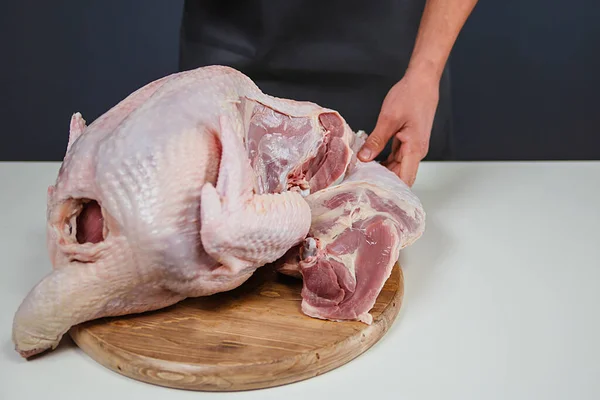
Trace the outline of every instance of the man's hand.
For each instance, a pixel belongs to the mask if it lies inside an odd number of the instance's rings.
[[[379,154],[389,140],[393,137],[392,155],[387,160],[387,167],[398,175],[407,185],[412,186],[415,180],[419,164],[428,152],[432,125],[439,98],[439,81],[451,50],[462,27],[478,0],[427,0],[425,5],[413,51],[406,74],[389,92],[384,101],[376,126],[359,154],[361,161],[371,161]]]
[[[434,74],[428,74],[409,70],[403,78],[391,88],[384,100],[376,126],[359,153],[358,157],[362,161],[371,161],[382,151],[388,141],[393,138],[392,151],[385,164],[392,171],[402,179],[407,185],[412,186],[415,180],[419,164],[428,152],[430,135],[439,98],[439,78]]]

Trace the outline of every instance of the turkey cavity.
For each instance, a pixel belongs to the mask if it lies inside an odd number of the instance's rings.
[[[104,228],[104,222],[101,208],[97,201],[93,200],[82,200],[81,210],[77,216],[76,221],[76,239],[79,244],[88,243],[98,243],[104,240],[103,230]]]

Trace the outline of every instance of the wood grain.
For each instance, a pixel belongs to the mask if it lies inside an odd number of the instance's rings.
[[[94,360],[113,371],[140,381],[173,388],[208,391],[234,391],[271,387],[295,382],[319,375],[345,364],[367,350],[385,334],[397,316],[403,299],[403,276],[400,266],[396,265],[371,311],[374,321],[372,325],[352,321],[334,322],[311,318],[300,312],[302,282],[279,274],[269,267],[260,268],[252,278],[236,290],[208,297],[188,299],[168,308],[153,312],[91,321],[72,328],[70,334],[77,345]]]

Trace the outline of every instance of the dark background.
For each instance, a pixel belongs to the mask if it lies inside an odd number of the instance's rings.
[[[509,0],[497,1],[481,0],[460,35],[451,58],[457,153],[461,160],[503,160],[600,159],[600,103],[597,98],[600,86],[600,2],[596,0]],[[74,1],[48,2],[24,0],[4,2],[0,16],[0,83],[2,90],[0,160],[61,160],[66,149],[69,121],[73,112],[80,111],[89,123],[137,88],[159,77],[177,71],[179,27],[183,0],[155,1]]]

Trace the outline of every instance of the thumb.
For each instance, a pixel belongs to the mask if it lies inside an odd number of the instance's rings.
[[[369,136],[358,153],[358,157],[361,161],[366,162],[372,161],[384,148],[386,144],[395,133],[395,127],[390,119],[385,117],[379,119],[374,130]]]

